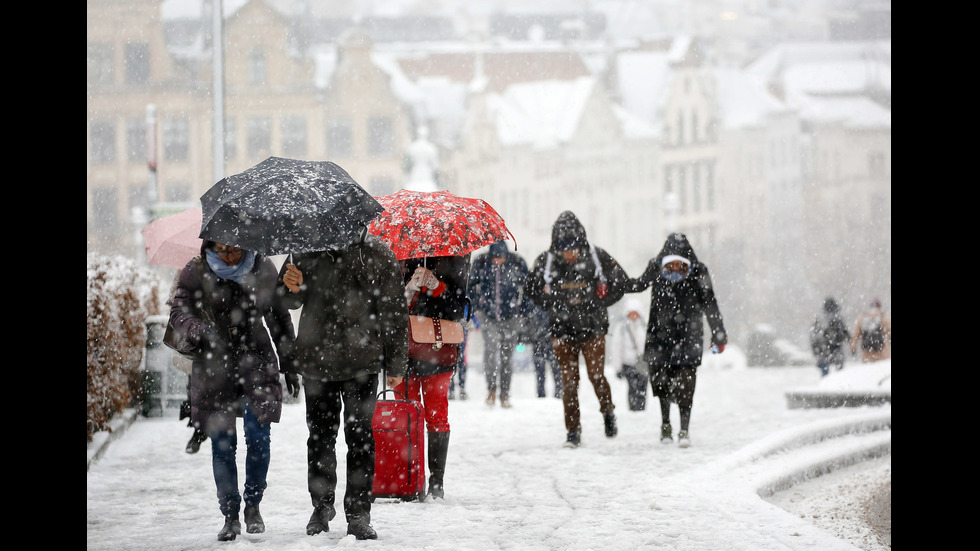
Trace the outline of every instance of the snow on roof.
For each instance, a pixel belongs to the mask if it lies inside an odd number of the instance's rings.
[[[629,111],[642,120],[651,123],[658,120],[657,112],[666,97],[672,77],[667,53],[654,51],[621,52],[616,61],[616,71],[622,104]]]
[[[801,101],[802,105],[800,112],[801,119],[817,122],[826,123],[838,122],[851,129],[870,129],[891,128],[891,111],[885,108],[866,97],[826,97],[808,96]]]
[[[764,126],[770,114],[787,110],[787,106],[769,92],[766,85],[758,78],[746,74],[736,69],[717,69],[715,73],[717,88],[716,96],[723,127],[731,129]]]
[[[571,81],[561,81],[551,80],[513,84],[499,94],[491,94],[488,98],[488,104],[495,115],[498,138],[503,146],[529,144],[539,148],[549,148],[568,141],[577,127],[582,113],[595,84],[595,79],[588,77],[580,77]]]
[[[789,66],[782,72],[782,81],[787,93],[797,92],[812,94],[847,93],[860,94],[870,88],[877,88],[884,91],[891,91],[891,64],[866,60],[843,60],[809,63]]]
[[[685,35],[681,35],[672,41],[667,55],[668,61],[671,63],[679,63],[683,61],[693,43],[691,36]]]

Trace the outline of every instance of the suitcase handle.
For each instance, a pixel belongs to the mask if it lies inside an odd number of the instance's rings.
[[[400,396],[403,401],[408,401],[406,396],[400,392],[392,388],[386,388],[377,394],[377,398],[382,399],[386,392],[391,392]]]

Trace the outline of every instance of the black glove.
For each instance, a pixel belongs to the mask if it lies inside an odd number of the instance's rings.
[[[298,374],[292,373],[287,373],[283,375],[285,376],[286,387],[288,394],[295,398],[299,397],[300,387],[300,379]]]

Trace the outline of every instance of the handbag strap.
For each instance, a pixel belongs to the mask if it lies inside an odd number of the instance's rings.
[[[437,343],[441,343],[443,340],[441,328],[441,320],[438,318],[432,318],[433,322],[434,338]]]

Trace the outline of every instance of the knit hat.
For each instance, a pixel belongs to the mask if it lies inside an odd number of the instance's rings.
[[[679,261],[685,264],[689,268],[691,264],[690,260],[682,256],[671,254],[664,256],[661,261],[661,267],[665,266],[669,263],[675,261]]]

